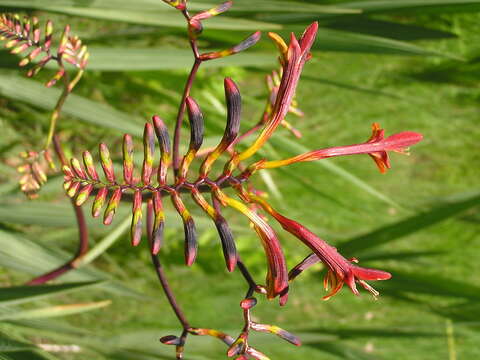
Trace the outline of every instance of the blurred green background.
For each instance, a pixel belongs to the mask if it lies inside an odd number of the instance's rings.
[[[272,204],[289,217],[299,220],[348,256],[356,256],[362,265],[384,269],[394,274],[391,281],[371,284],[382,293],[377,302],[364,292],[357,298],[346,289],[325,303],[321,267],[313,267],[292,284],[289,304],[281,309],[276,302],[261,301],[253,314],[262,322],[275,324],[298,334],[305,343],[298,349],[272,336],[255,336],[251,342],[273,359],[476,359],[480,354],[480,285],[479,186],[480,164],[479,89],[480,75],[480,0],[273,1],[237,0],[229,13],[207,21],[200,43],[203,50],[230,47],[254,30],[299,33],[310,21],[319,20],[320,27],[313,58],[306,66],[296,96],[305,118],[288,118],[304,134],[300,141],[281,128],[261,155],[275,160],[311,149],[362,142],[369,137],[371,122],[379,122],[389,134],[405,130],[421,132],[425,139],[411,150],[412,156],[392,155],[392,169],[382,176],[367,156],[349,157],[295,165],[257,175],[254,185],[269,192]],[[75,252],[77,237],[73,213],[62,189],[62,176],[52,176],[37,200],[29,201],[19,192],[14,164],[20,151],[40,148],[48,127],[48,116],[60,91],[41,85],[53,72],[47,69],[31,81],[15,66],[19,59],[0,50],[0,285],[0,360],[75,359],[151,360],[173,358],[173,349],[158,343],[159,336],[179,333],[179,326],[161,291],[145,243],[134,250],[119,226],[130,210],[125,204],[110,229],[90,218],[91,244],[112,244],[90,264],[55,281],[52,285],[29,289],[19,286],[27,280],[61,264]],[[92,50],[90,69],[66,105],[59,128],[68,153],[77,155],[87,148],[96,154],[96,145],[102,141],[118,149],[123,132],[141,135],[143,123],[154,114],[160,114],[171,128],[191,60],[182,17],[159,0],[14,0],[0,0],[1,11],[26,13],[54,20],[58,31],[67,22]],[[199,259],[193,268],[183,267],[183,232],[177,215],[168,208],[166,239],[161,255],[177,295],[193,326],[217,328],[236,335],[243,324],[238,304],[246,289],[239,272],[226,273],[216,232],[207,218],[188,201],[200,231]],[[277,66],[275,48],[265,35],[258,45],[243,54],[208,64],[201,71],[192,93],[205,113],[207,144],[215,144],[221,136],[225,120],[223,78],[230,75],[240,86],[244,103],[243,130],[256,123],[263,112],[266,94],[263,77]],[[264,253],[245,219],[226,211],[242,256],[260,282],[265,277]],[[225,359],[225,346],[214,339],[189,337],[186,359]],[[309,253],[302,244],[283,231],[279,231],[290,268]],[[191,11],[206,10],[216,3],[191,1]]]

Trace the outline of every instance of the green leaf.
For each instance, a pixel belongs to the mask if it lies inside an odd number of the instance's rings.
[[[143,121],[135,117],[116,110],[108,105],[98,103],[77,95],[71,94],[67,100],[63,110],[64,114],[71,116],[91,124],[108,128],[138,136],[142,135]],[[52,110],[62,90],[55,88],[46,88],[39,82],[16,75],[8,75],[0,73],[0,95],[15,100],[21,101],[45,110]]]
[[[54,285],[30,286],[23,286],[2,288],[0,292],[0,305],[7,305],[23,303],[39,299],[76,291],[101,284],[101,281],[90,281],[88,282],[68,283],[64,284]]]
[[[408,251],[392,252],[380,252],[372,253],[370,252],[362,256],[362,264],[368,261],[389,260],[403,261],[408,261],[419,258],[423,258],[441,255],[445,253],[444,251]]]
[[[335,5],[340,8],[359,9],[365,14],[374,13],[414,12],[431,13],[454,12],[467,12],[480,9],[480,0],[397,0],[393,1],[387,0],[374,0],[372,1],[364,1],[346,2]]]
[[[307,12],[313,14],[357,14],[361,13],[361,10],[355,9],[349,9],[345,6],[339,7],[335,5],[319,5],[309,2],[305,2],[301,4],[291,1],[261,0],[263,1],[253,0],[241,0],[234,3],[233,7],[229,11],[229,13],[237,12],[263,14],[276,13],[278,12],[283,13],[288,13]],[[206,6],[202,4],[203,8]]]
[[[0,266],[23,272],[28,274],[37,276],[41,274],[52,270],[64,264],[72,258],[73,254],[68,254],[62,251],[41,245],[20,235],[5,231],[0,230]],[[62,280],[73,282],[88,281],[109,280],[108,282],[98,285],[104,290],[123,296],[127,296],[136,298],[145,297],[121,283],[112,279],[110,275],[104,272],[91,267],[85,267],[81,269],[70,271],[62,276]]]
[[[137,11],[140,9],[145,12],[158,11],[169,11],[173,14],[174,10],[158,1],[150,0],[138,0],[134,2],[126,0],[111,0],[107,1],[97,0],[50,0],[47,5],[43,0],[24,0],[20,3],[15,0],[0,0],[0,5],[29,8],[44,9],[55,7],[77,7],[99,9],[108,9]],[[256,13],[261,12],[265,13],[278,12],[307,12],[322,14],[355,14],[361,12],[361,10],[351,9],[327,5],[319,5],[306,3],[301,6],[297,3],[293,1],[282,1],[262,0],[261,2],[254,0],[244,0],[234,3],[233,7],[227,13],[243,12],[241,13]],[[214,1],[206,2],[195,2],[190,3],[188,7],[190,10],[201,11],[211,8],[218,4]]]
[[[18,352],[4,353],[0,353],[0,360],[53,360],[57,359],[57,358],[47,353],[36,351],[20,351]]]
[[[317,39],[313,47],[314,50],[329,51],[356,52],[367,53],[397,55],[422,56],[438,56],[459,59],[457,56],[441,53],[433,50],[426,49],[416,45],[405,42],[377,36],[367,35],[351,32],[334,30],[325,28],[319,28]],[[299,32],[302,27],[298,28]]]
[[[381,14],[412,13],[417,14],[421,11],[422,14],[430,14],[472,12],[480,10],[480,0],[397,0],[393,1],[387,0],[373,0],[371,1],[364,1],[344,2],[335,4],[336,8],[342,8],[360,11],[362,15],[375,14]],[[356,21],[356,15],[334,14],[313,14],[305,11],[302,15],[300,10],[298,13],[289,15],[270,15],[262,16],[262,20],[281,23],[304,22],[326,19],[336,17],[349,18],[352,22]]]
[[[480,287],[461,281],[449,278],[441,274],[423,271],[421,272],[408,272],[400,270],[387,269],[392,275],[392,280],[383,282],[376,283],[375,287],[379,289],[382,294],[395,296],[395,292],[403,293],[435,295],[445,297],[460,298],[478,301],[480,300]]]
[[[341,339],[348,339],[371,338],[373,337],[378,338],[391,338],[398,339],[405,338],[405,339],[421,337],[433,337],[444,336],[443,332],[429,331],[421,331],[417,329],[405,328],[384,328],[374,327],[366,328],[348,327],[342,328],[320,327],[321,328],[305,329],[301,329],[302,332],[334,335]]]
[[[87,303],[83,303],[64,305],[60,305],[41,308],[28,310],[16,310],[10,313],[0,314],[0,321],[6,321],[27,319],[28,320],[32,319],[45,318],[59,317],[71,315],[94,310],[108,306],[112,303],[109,299],[105,301]]]
[[[159,48],[110,48],[90,47],[89,51],[91,55],[88,67],[89,70],[109,71],[145,71],[175,69],[186,69],[191,67],[193,62],[192,52],[187,49]],[[277,60],[275,55],[267,53],[259,53],[245,52],[223,58],[205,62],[202,67],[248,66],[271,67],[275,65]]]
[[[100,241],[83,256],[80,258],[76,264],[77,267],[81,267],[86,265],[90,263],[100,256],[110,247],[118,240],[119,240],[126,231],[130,228],[131,220],[131,215],[129,215],[115,227],[116,228],[112,231]],[[145,205],[143,208],[143,212],[145,212]]]
[[[368,249],[389,243],[405,236],[409,235],[457,215],[468,209],[479,205],[480,197],[480,192],[474,192],[460,197],[454,200],[449,201],[448,204],[443,204],[433,208],[431,210],[417,214],[404,220],[382,227],[367,234],[359,236],[347,241],[339,246],[339,252],[347,254],[360,253]]]
[[[65,202],[63,203],[50,203],[35,201],[25,201],[21,203],[0,203],[0,218],[3,222],[26,225],[38,225],[50,227],[71,227],[76,226],[77,223],[71,204]],[[105,228],[103,224],[89,216],[86,216],[86,220],[89,228]]]
[[[469,323],[473,323],[477,325],[480,318],[480,305],[478,301],[469,301],[449,306],[441,306],[443,307],[433,305],[432,311],[442,316],[459,321]]]
[[[20,351],[30,350],[34,348],[31,344],[26,343],[15,340],[1,333],[0,334],[0,353],[4,353]]]
[[[383,358],[381,358],[367,353],[358,348],[347,345],[347,344],[330,341],[310,341],[306,342],[302,342],[304,346],[310,347],[323,352],[333,355],[342,359],[355,360],[379,360]]]
[[[323,26],[336,30],[347,31],[357,33],[369,34],[369,35],[385,37],[396,40],[411,41],[425,39],[437,39],[454,38],[458,36],[450,32],[427,28],[410,24],[396,23],[392,21],[381,20],[358,16],[354,18],[340,18],[328,22]]]
[[[392,93],[379,90],[372,88],[368,88],[360,86],[355,84],[351,84],[325,78],[321,78],[317,76],[306,75],[302,75],[302,80],[314,81],[321,84],[332,86],[342,89],[346,90],[355,91],[372,95],[377,96],[383,96],[403,100],[408,100],[403,97]]]
[[[146,25],[168,27],[178,27],[185,28],[186,22],[183,16],[177,11],[169,6],[163,4],[159,1],[155,3],[159,5],[149,9],[141,6],[141,4],[131,2],[128,7],[120,7],[114,2],[109,2],[110,6],[97,6],[99,2],[87,3],[85,7],[79,6],[78,2],[66,2],[63,0],[49,0],[48,2],[35,0],[24,0],[20,2],[17,0],[0,0],[0,6],[40,10],[69,15],[99,19],[132,23]],[[212,29],[233,30],[276,30],[281,28],[281,25],[268,23],[257,21],[232,18],[224,16],[218,16],[208,20],[208,27]],[[70,4],[73,6],[65,6],[65,4]]]

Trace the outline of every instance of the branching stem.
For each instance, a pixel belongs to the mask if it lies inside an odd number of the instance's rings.
[[[88,228],[82,208],[76,205],[74,199],[71,199],[71,203],[75,213],[79,236],[79,247],[74,257],[69,261],[56,269],[35,278],[26,283],[26,285],[40,285],[57,278],[70,270],[75,269],[75,264],[79,258],[86,254],[89,248],[89,239]],[[53,139],[54,147],[56,154],[63,165],[67,165],[68,162],[61,146],[59,138],[54,134]]]
[[[152,261],[154,265],[158,278],[161,284],[163,290],[170,304],[176,315],[184,330],[185,331],[189,329],[190,327],[189,323],[179,305],[166,277],[163,267],[160,261],[159,256],[155,255],[152,255]],[[153,218],[153,205],[151,201],[149,201],[147,207],[147,234],[149,242],[153,241],[152,240]]]
[[[44,149],[48,149],[52,142],[55,133],[56,127],[57,122],[64,104],[68,96],[71,92],[70,85],[69,87],[70,81],[70,77],[67,71],[63,77],[63,90],[61,95],[57,102],[55,107],[51,115],[50,120],[50,124],[46,142],[44,148]],[[64,66],[61,60],[56,60],[62,69]]]

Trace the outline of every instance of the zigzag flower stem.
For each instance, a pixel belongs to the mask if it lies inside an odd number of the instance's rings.
[[[190,94],[201,63],[238,53],[254,45],[260,38],[260,32],[255,32],[240,43],[226,50],[201,53],[198,40],[203,30],[203,21],[227,11],[233,4],[229,1],[191,16],[185,0],[162,0],[182,13],[188,25],[188,37],[194,58],[194,63],[186,81],[175,121],[172,146],[167,126],[159,116],[153,116],[152,121],[145,124],[142,147],[143,159],[141,167],[135,168],[135,145],[131,135],[125,133],[121,152],[122,171],[115,170],[114,163],[118,154],[103,143],[99,144],[100,173],[90,152],[84,151],[81,158],[66,159],[55,130],[63,105],[82,75],[88,59],[87,49],[78,38],[70,36],[70,26],[65,27],[56,54],[51,51],[53,24],[47,21],[45,38],[41,41],[37,18],[26,19],[23,23],[15,16],[5,15],[0,18],[0,37],[8,39],[7,45],[16,54],[32,49],[19,63],[24,67],[43,52],[45,57],[29,71],[29,76],[35,75],[50,61],[56,61],[59,69],[47,86],[63,79],[63,91],[52,114],[44,152],[45,162],[52,164],[48,149],[52,140],[64,174],[64,188],[73,205],[79,229],[79,248],[73,259],[60,267],[29,282],[32,286],[51,280],[75,268],[78,261],[88,250],[88,232],[81,207],[92,197],[91,213],[94,218],[103,214],[103,224],[111,225],[122,201],[130,201],[132,212],[130,235],[132,246],[138,246],[142,239],[142,230],[146,228],[151,259],[163,290],[182,327],[180,336],[169,335],[159,339],[162,343],[175,346],[177,359],[182,359],[187,335],[212,336],[228,345],[227,355],[238,360],[254,359],[267,360],[267,356],[249,345],[249,334],[253,331],[273,334],[295,345],[300,345],[299,338],[276,326],[254,322],[251,313],[257,301],[253,294],[264,295],[270,300],[278,298],[281,306],[288,300],[289,282],[310,266],[322,261],[327,269],[324,285],[328,292],[324,299],[329,299],[346,284],[354,294],[358,294],[357,283],[377,297],[378,293],[365,281],[386,280],[392,276],[385,271],[360,267],[355,259],[345,259],[337,250],[301,224],[279,213],[252,187],[251,178],[257,171],[338,156],[368,154],[383,173],[390,167],[389,151],[406,153],[408,148],[421,140],[422,135],[412,132],[402,132],[385,138],[380,125],[373,123],[371,137],[364,143],[313,150],[284,160],[253,159],[281,125],[300,138],[300,134],[286,119],[287,114],[303,115],[295,102],[295,93],[303,67],[311,57],[310,50],[316,37],[318,23],[310,24],[299,38],[291,34],[288,44],[277,34],[268,34],[279,50],[280,70],[267,75],[268,100],[260,121],[256,125],[240,134],[241,104],[240,91],[232,79],[226,78],[224,84],[227,115],[225,130],[217,146],[202,150],[204,135],[204,118],[200,107]],[[195,264],[199,250],[194,215],[185,202],[185,195],[190,196],[195,204],[210,218],[217,229],[227,270],[232,273],[237,267],[248,286],[245,298],[240,303],[245,325],[236,338],[215,329],[191,327],[168,282],[159,255],[164,240],[165,214],[165,197],[169,197],[174,208],[182,220],[184,231],[184,254],[186,266]],[[242,261],[227,219],[223,215],[221,206],[233,209],[244,216],[257,234],[265,253],[267,265],[265,285],[258,284]],[[267,216],[273,217],[285,230],[296,237],[311,250],[312,254],[288,272],[286,261],[278,235],[268,221]],[[37,152],[26,152],[27,165],[23,167],[22,190],[33,195],[46,180],[46,171],[37,160]],[[190,136],[187,153],[180,155],[181,132],[186,112],[188,117]],[[256,138],[241,151],[237,151],[236,145],[256,133]],[[77,71],[72,81],[63,61],[75,64]],[[224,163],[216,164],[226,154],[227,159]],[[156,143],[161,156],[156,160]],[[216,165],[224,168],[216,175]],[[229,194],[223,189],[227,187],[232,188]],[[144,202],[147,210],[145,215],[142,210]],[[237,195],[239,199],[234,199],[230,193]],[[199,167],[195,175],[192,169]]]
[[[406,153],[406,148],[421,140],[421,134],[404,132],[384,138],[384,131],[374,123],[372,136],[364,143],[311,151],[288,159],[270,161],[263,159],[245,167],[242,161],[249,159],[267,142],[289,111],[302,67],[310,57],[309,50],[315,36],[317,24],[312,24],[298,41],[293,34],[288,46],[278,36],[272,36],[282,51],[280,60],[283,69],[274,104],[256,140],[240,154],[233,147],[238,138],[241,113],[241,98],[238,86],[228,77],[224,82],[227,110],[227,121],[222,140],[205,157],[194,180],[190,180],[191,167],[202,147],[204,131],[203,113],[195,100],[188,95],[185,100],[190,128],[189,146],[177,169],[171,161],[170,139],[164,123],[160,117],[154,115],[152,123],[145,124],[143,140],[143,163],[139,174],[135,174],[133,140],[128,134],[123,137],[123,180],[117,177],[109,149],[104,143],[98,146],[103,177],[97,173],[92,156],[87,152],[83,153],[83,166],[75,157],[64,167],[66,192],[80,206],[93,194],[92,216],[99,216],[106,203],[103,220],[106,225],[111,223],[122,198],[133,197],[131,236],[132,245],[137,246],[141,239],[142,217],[142,202],[147,201],[147,234],[154,264],[162,286],[183,328],[180,337],[170,335],[161,339],[163,343],[176,346],[177,358],[182,358],[184,345],[188,334],[216,336],[230,346],[226,355],[241,358],[268,359],[264,355],[248,345],[248,335],[250,330],[274,333],[297,345],[299,341],[292,335],[277,327],[251,322],[250,310],[257,301],[252,297],[255,292],[266,295],[267,299],[279,298],[280,305],[284,305],[288,298],[288,282],[309,266],[321,261],[329,268],[323,284],[331,292],[323,299],[328,299],[339,291],[345,283],[358,295],[356,284],[360,284],[375,296],[379,294],[365,281],[372,280],[387,280],[392,275],[383,271],[355,266],[356,259],[347,260],[332,247],[301,224],[278,213],[253,189],[249,179],[256,171],[288,165],[299,162],[318,160],[334,156],[365,154],[371,155],[382,172],[390,167],[388,152],[393,151]],[[165,219],[163,197],[168,196],[183,222],[185,239],[185,263],[192,267],[197,257],[198,249],[196,229],[192,214],[181,197],[189,192],[194,201],[212,220],[219,234],[227,270],[232,272],[237,266],[248,284],[247,297],[240,305],[244,311],[245,327],[236,339],[216,330],[191,328],[179,306],[167,282],[157,255],[162,244]],[[256,283],[241,260],[231,230],[221,212],[221,206],[232,208],[246,217],[257,234],[264,249],[268,265],[265,286]],[[266,220],[263,211],[278,221],[286,231],[294,235],[312,250],[314,254],[288,272],[279,237]],[[222,154],[231,154],[219,176],[212,176],[212,167]],[[156,180],[154,175],[155,151],[155,136],[160,149]],[[221,189],[227,186],[233,188],[240,200],[233,199]],[[202,195],[208,191],[212,197],[211,203]],[[167,174],[171,168],[174,178],[169,183]]]

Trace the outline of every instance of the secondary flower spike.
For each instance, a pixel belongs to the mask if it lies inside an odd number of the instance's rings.
[[[233,156],[230,162],[225,166],[225,174],[231,174],[240,162],[253,156],[268,140],[284,119],[290,108],[304,64],[311,58],[310,49],[315,39],[318,29],[318,23],[315,22],[307,28],[299,40],[298,40],[292,32],[290,39],[290,44],[287,46],[283,40],[279,36],[274,38],[281,44],[281,48],[285,51],[281,53],[282,63],[282,75],[271,117],[265,124],[261,132],[252,145],[242,152]]]

